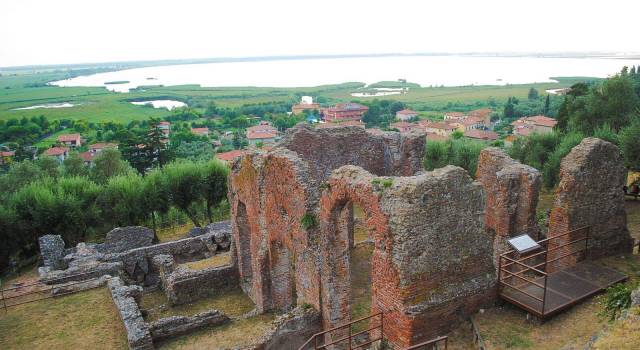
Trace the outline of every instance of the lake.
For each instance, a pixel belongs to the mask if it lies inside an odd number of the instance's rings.
[[[78,105],[80,104],[75,104],[67,102],[62,102],[64,103],[52,103],[48,104],[36,105],[25,107],[15,108],[12,110],[25,110],[42,109],[63,108],[70,108]]]
[[[156,109],[163,108],[170,110],[175,109],[173,108],[178,108],[187,106],[184,102],[172,100],[152,100],[148,101],[132,101],[131,103],[135,105],[149,105]]]
[[[148,85],[162,85],[166,86],[196,84],[205,87],[233,87],[246,86],[269,87],[307,87],[348,82],[361,82],[369,84],[381,81],[394,81],[402,79],[425,86],[499,85],[544,82],[552,82],[551,77],[586,76],[603,78],[620,71],[621,67],[640,64],[638,60],[607,58],[557,58],[511,57],[447,56],[392,56],[388,57],[365,57],[271,60],[180,65],[139,68],[83,76],[51,83],[60,86],[103,86],[111,91],[126,92],[133,88]],[[123,82],[119,84],[104,84],[110,82]]]

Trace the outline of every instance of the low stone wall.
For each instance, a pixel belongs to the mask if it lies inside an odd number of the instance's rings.
[[[141,314],[138,304],[142,292],[142,288],[138,286],[125,286],[120,278],[116,277],[109,279],[108,286],[115,304],[126,329],[129,348],[133,350],[149,350],[154,349],[153,343],[150,331]]]
[[[86,265],[71,267],[65,270],[56,270],[50,271],[41,276],[41,281],[46,284],[57,284],[78,281],[82,281],[101,277],[106,275],[115,276],[121,276],[123,266],[123,262],[106,262],[102,263],[94,262]]]
[[[236,265],[224,265],[226,266],[213,267],[200,270],[191,270],[187,268],[179,267],[167,274],[159,274],[162,281],[162,287],[166,294],[171,304],[176,305],[188,303],[204,297],[222,292],[231,290],[239,286],[239,280]]]
[[[229,318],[218,310],[211,310],[206,312],[200,313],[190,317],[184,316],[174,316],[160,319],[149,324],[148,328],[154,341],[158,340],[162,340],[189,333],[201,328],[221,325],[230,321]]]
[[[261,343],[250,348],[257,350],[296,350],[301,346],[312,336],[322,330],[321,313],[312,308],[306,308],[298,307],[289,313],[279,316],[273,324],[272,329],[262,338]]]

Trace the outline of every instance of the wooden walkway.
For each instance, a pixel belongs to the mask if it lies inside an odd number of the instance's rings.
[[[547,274],[546,290],[531,284],[519,287],[526,293],[507,286],[501,287],[500,296],[504,299],[515,304],[533,314],[542,318],[548,317],[572,306],[591,296],[600,292],[614,284],[626,280],[627,276],[615,270],[602,266],[590,261],[581,261],[573,267]],[[540,284],[544,284],[544,277],[539,277],[535,281]]]

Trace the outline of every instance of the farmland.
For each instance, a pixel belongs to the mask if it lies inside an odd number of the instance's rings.
[[[196,85],[164,86],[151,86],[138,89],[129,93],[121,93],[111,92],[101,87],[61,87],[45,85],[47,82],[64,79],[81,73],[70,71],[49,71],[39,72],[27,71],[8,74],[4,72],[0,79],[0,120],[44,115],[51,120],[61,119],[86,120],[90,122],[109,121],[124,123],[134,120],[145,120],[151,117],[162,117],[168,115],[168,111],[147,106],[136,106],[129,102],[134,100],[170,99],[185,102],[190,106],[202,110],[212,101],[222,107],[236,107],[249,104],[274,103],[291,104],[296,102],[301,95],[310,95],[323,98],[326,104],[344,101],[359,100],[349,95],[365,86],[355,82],[314,87],[288,88],[248,87],[203,87]],[[533,87],[541,91],[552,88],[560,88],[569,86],[579,78],[556,78],[560,83],[523,84],[519,85],[491,86],[439,87],[417,87],[413,84],[407,83],[402,86],[410,86],[408,92],[400,95],[385,96],[384,99],[400,101],[421,112],[438,111],[449,109],[471,109],[480,106],[499,105],[511,96],[526,98],[528,90]],[[14,110],[20,108],[53,103],[72,103],[73,107],[65,108],[33,109]],[[391,87],[394,82],[380,82],[380,86]],[[358,99],[364,101],[373,99],[368,97]]]

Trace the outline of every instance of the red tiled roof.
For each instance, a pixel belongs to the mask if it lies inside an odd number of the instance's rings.
[[[115,143],[94,143],[96,144],[89,145],[88,148],[92,150],[95,150],[107,148],[117,148],[118,145]]]
[[[484,108],[482,109],[477,109],[469,112],[468,114],[471,116],[479,117],[483,118],[487,116],[486,115],[490,114],[494,111],[492,109],[488,108]]]
[[[464,131],[464,136],[470,138],[484,140],[497,140],[498,136],[498,134],[494,132],[490,131],[478,130],[469,130],[465,132]]]
[[[426,128],[433,128],[437,129],[448,130],[457,129],[455,126],[445,122],[431,122],[423,124]]]
[[[15,152],[13,151],[0,151],[0,156],[3,157],[11,157],[15,155]]]
[[[69,151],[69,148],[65,147],[53,147],[48,149],[43,153],[43,154],[47,156],[56,156],[61,155]]]
[[[59,135],[57,139],[60,142],[68,142],[77,141],[81,139],[81,135],[79,134],[65,134],[63,135]]]
[[[206,127],[202,128],[191,128],[191,132],[195,134],[207,134],[209,133],[209,129]]]
[[[557,124],[557,120],[553,118],[547,117],[542,115],[538,115],[536,116],[528,117],[528,121],[529,120],[535,123],[533,124],[549,127],[553,127]]]
[[[402,110],[397,112],[396,114],[413,115],[417,115],[418,113],[412,110],[408,109],[404,109]]]
[[[84,152],[77,154],[86,162],[92,162],[93,157],[93,153],[89,152]]]
[[[325,128],[330,128],[346,126],[352,126],[365,127],[365,123],[359,120],[347,120],[349,121],[335,122],[329,122],[316,124],[316,128],[324,129]]]
[[[244,150],[232,150],[232,151],[220,153],[215,154],[215,157],[220,160],[229,162],[234,160],[237,158],[244,156],[248,152]]]
[[[248,139],[269,139],[277,137],[278,135],[277,133],[261,132],[255,132],[253,133],[248,133],[247,136]]]
[[[259,125],[258,125],[247,128],[247,133],[257,133],[262,132],[273,133],[277,133],[277,129],[274,127],[268,124],[261,124]]]

